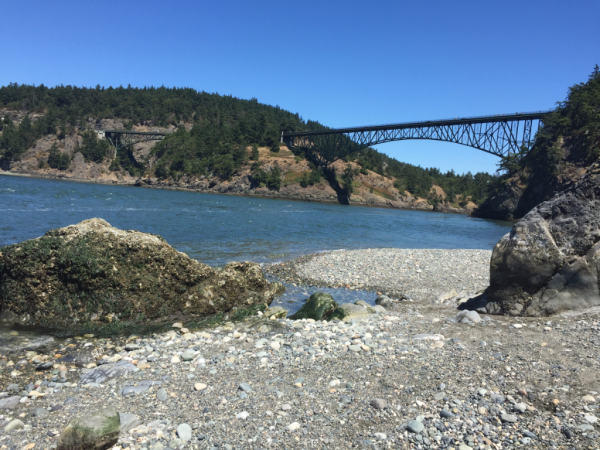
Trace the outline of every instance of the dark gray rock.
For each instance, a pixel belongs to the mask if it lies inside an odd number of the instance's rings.
[[[443,418],[450,418],[455,417],[455,414],[445,409],[442,409],[440,412],[440,416]]]
[[[524,216],[513,228],[511,232],[502,238],[493,251],[490,269],[490,285],[486,310],[490,313],[506,313],[511,315],[544,316],[571,310],[585,309],[600,305],[600,296],[598,285],[600,250],[600,164],[596,161],[576,184],[551,199],[537,206]]]

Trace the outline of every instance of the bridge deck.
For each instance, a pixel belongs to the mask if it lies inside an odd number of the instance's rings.
[[[106,133],[124,134],[145,135],[165,136],[169,133],[159,132],[142,132],[130,130],[102,130]]]
[[[509,114],[501,114],[489,116],[481,116],[427,121],[409,122],[390,124],[367,126],[344,128],[296,132],[288,133],[284,132],[281,137],[289,137],[321,135],[358,132],[365,131],[374,131],[396,129],[419,128],[437,126],[445,126],[482,123],[524,120],[538,120],[549,114],[552,110],[546,111],[528,112]]]

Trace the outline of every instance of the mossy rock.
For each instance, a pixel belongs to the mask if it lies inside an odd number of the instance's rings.
[[[376,312],[370,307],[365,307],[361,305],[349,303],[345,303],[338,306],[333,312],[330,317],[330,320],[334,320],[336,319],[345,322],[349,322],[353,320],[361,320],[369,317],[370,315]]]
[[[19,325],[38,326],[59,330],[97,330],[104,328],[121,328],[123,323],[147,325],[180,318],[192,320],[261,304],[270,305],[279,286],[272,286],[265,278],[259,265],[251,262],[230,263],[222,269],[215,269],[192,259],[172,247],[160,236],[131,230],[125,231],[112,227],[102,219],[89,219],[78,224],[50,231],[40,238],[0,248],[0,313],[11,312]]]
[[[323,320],[328,318],[338,305],[330,294],[329,294],[319,292],[312,294],[308,300],[294,315],[290,316],[290,319],[294,320],[305,319]]]
[[[118,440],[120,429],[120,414],[113,408],[105,408],[71,420],[61,433],[59,441],[57,445],[57,450],[101,450],[109,448],[115,445]]]

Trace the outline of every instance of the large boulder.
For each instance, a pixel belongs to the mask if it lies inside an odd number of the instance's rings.
[[[0,248],[0,314],[22,325],[35,325],[57,329],[98,328],[110,322],[144,323],[165,320],[171,315],[177,315],[202,317],[238,308],[271,303],[277,288],[267,282],[258,264],[248,262],[230,263],[222,269],[216,269],[192,259],[171,247],[162,237],[152,234],[114,228],[102,219],[89,219],[78,224],[50,231],[39,238]]]
[[[492,255],[490,273],[490,285],[486,310],[491,313],[534,316],[547,316],[569,310],[578,310],[600,305],[600,298],[598,286],[600,247],[600,167],[597,161],[576,184],[552,199],[539,205],[525,215],[495,247]]]

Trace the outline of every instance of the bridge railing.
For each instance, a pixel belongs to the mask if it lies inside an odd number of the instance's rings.
[[[443,119],[416,121],[390,123],[384,124],[375,124],[364,126],[352,126],[340,128],[327,128],[319,130],[309,130],[294,132],[283,132],[284,136],[324,132],[333,132],[337,130],[352,130],[364,128],[374,128],[393,127],[409,125],[416,125],[428,123],[439,123],[457,121],[463,121],[485,119],[493,120],[503,116],[508,119],[513,118],[515,119],[520,118],[526,119],[532,116],[544,116],[554,111],[554,109],[548,109],[550,110],[533,111],[527,112],[476,116],[447,118]]]
[[[433,120],[415,121],[371,125],[368,125],[368,127],[380,127],[400,125],[416,124],[432,122],[440,122],[458,120],[469,120],[490,118],[490,119],[499,117],[510,116],[516,117],[520,116],[537,115],[545,115],[550,113],[554,111],[554,109],[548,109],[550,110],[535,111],[516,113],[489,115],[477,116],[459,117],[440,119]],[[349,128],[360,128],[358,127],[345,127],[342,129]]]

